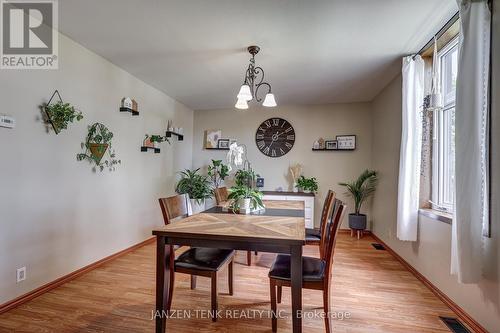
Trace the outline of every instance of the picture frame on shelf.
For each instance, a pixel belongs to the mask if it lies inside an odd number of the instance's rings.
[[[229,149],[230,144],[230,140],[228,139],[219,139],[217,144],[217,148],[220,149]]]
[[[337,140],[326,140],[325,143],[325,150],[337,150],[338,148],[338,144]]]
[[[218,141],[221,137],[223,132],[219,129],[212,129],[210,130],[206,130],[205,133],[205,148],[208,149],[213,149],[218,148]]]
[[[337,145],[337,149],[340,150],[352,150],[356,149],[356,135],[339,135],[341,136],[336,136]]]

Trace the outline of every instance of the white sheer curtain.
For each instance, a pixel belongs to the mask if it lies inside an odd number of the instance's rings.
[[[419,201],[420,176],[422,134],[423,124],[421,115],[424,96],[424,62],[420,55],[403,57],[402,76],[402,133],[400,153],[399,179],[398,188],[397,234],[398,239],[406,241],[417,241],[417,236]]]
[[[463,283],[473,283],[479,280],[482,272],[480,267],[483,243],[489,232],[489,143],[488,105],[490,40],[490,26],[491,14],[486,0],[458,0],[461,28],[460,35],[457,85],[456,89],[455,142],[456,146],[455,209],[452,231],[452,255],[451,272],[458,275],[459,281]]]

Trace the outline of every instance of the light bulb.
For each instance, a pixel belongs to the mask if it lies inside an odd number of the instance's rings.
[[[275,100],[274,94],[270,93],[269,93],[267,94],[266,95],[263,104],[263,106],[268,107],[273,107],[277,106],[277,104]]]
[[[253,98],[251,93],[250,88],[247,84],[243,84],[241,87],[239,92],[237,96],[238,99],[242,99],[246,101],[250,101]]]

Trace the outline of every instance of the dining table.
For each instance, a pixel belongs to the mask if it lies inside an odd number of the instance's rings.
[[[170,258],[171,245],[255,251],[287,254],[291,256],[292,325],[294,333],[302,332],[302,251],[305,244],[305,230],[304,207],[303,202],[293,201],[264,201],[265,209],[257,210],[247,214],[241,214],[226,209],[222,206],[215,206],[204,211],[154,229],[152,232],[156,237],[156,313],[165,314],[169,299],[170,270],[174,268]],[[168,327],[166,316],[157,316],[155,320],[156,333],[162,333],[167,331]]]

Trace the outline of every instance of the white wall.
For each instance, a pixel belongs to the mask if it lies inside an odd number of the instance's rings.
[[[157,201],[158,196],[173,194],[175,172],[192,166],[192,134],[193,112],[166,95],[141,81],[62,35],[60,41],[60,70],[3,70],[0,74],[0,112],[16,117],[17,127],[13,130],[0,128],[0,279],[0,304],[66,274],[150,237],[152,228],[163,223]],[[113,145],[122,163],[115,172],[93,173],[88,162],[76,162],[76,154],[81,152],[80,143],[85,139],[88,124],[99,121],[106,125],[115,135]],[[84,119],[58,135],[46,132],[38,106],[47,101],[54,89],[58,89],[64,100],[78,107],[84,114]],[[186,130],[185,142],[162,143],[161,154],[141,153],[140,148],[145,133],[162,134],[166,128],[168,118]],[[124,96],[135,97],[139,104],[140,116],[132,117],[130,113],[119,113],[119,101]],[[27,266],[27,280],[16,285],[15,277],[16,267]]]
[[[483,273],[484,277],[479,284],[459,284],[455,276],[450,275],[451,241],[451,225],[421,216],[420,216],[417,242],[403,242],[396,239],[397,187],[399,168],[399,155],[401,132],[401,76],[397,76],[373,101],[373,117],[374,121],[373,140],[373,167],[380,172],[380,182],[373,203],[373,232],[416,269],[489,331],[498,333],[500,325],[500,298],[499,279],[500,269],[498,258],[500,254],[498,247],[499,243],[498,192],[499,185],[498,168],[500,161],[497,154],[500,143],[497,130],[493,130],[493,155],[493,190],[496,195],[492,199],[493,206],[492,221],[493,237],[486,241],[487,254],[484,259],[486,269]],[[498,57],[493,56],[495,82],[494,91],[498,92],[500,72],[499,62],[495,61]],[[500,104],[494,100],[493,117],[496,122],[496,128],[500,128]],[[493,54],[498,54],[500,43],[496,43]]]
[[[222,129],[222,137],[234,139],[248,147],[248,158],[255,170],[265,178],[265,190],[274,190],[279,186],[286,190],[291,190],[291,183],[288,173],[289,165],[296,163],[302,164],[305,177],[317,177],[320,188],[316,201],[315,217],[317,226],[325,193],[330,188],[337,192],[340,198],[348,201],[351,208],[352,204],[344,195],[345,189],[338,186],[338,182],[355,179],[364,169],[371,167],[371,147],[372,115],[369,103],[354,103],[352,104],[338,104],[311,106],[280,106],[271,109],[252,106],[247,110],[228,109],[224,110],[195,111],[194,120],[193,153],[193,167],[200,167],[205,168],[212,158],[225,160],[227,151],[215,151],[203,149],[204,133],[205,129]],[[257,148],[255,141],[255,133],[259,125],[265,120],[272,117],[280,117],[289,121],[295,129],[296,138],[295,145],[289,153],[279,158],[272,158],[264,155]],[[355,151],[316,152],[311,151],[314,141],[321,137],[325,139],[334,139],[336,135],[357,134],[357,147]],[[368,205],[365,210],[370,210]]]

